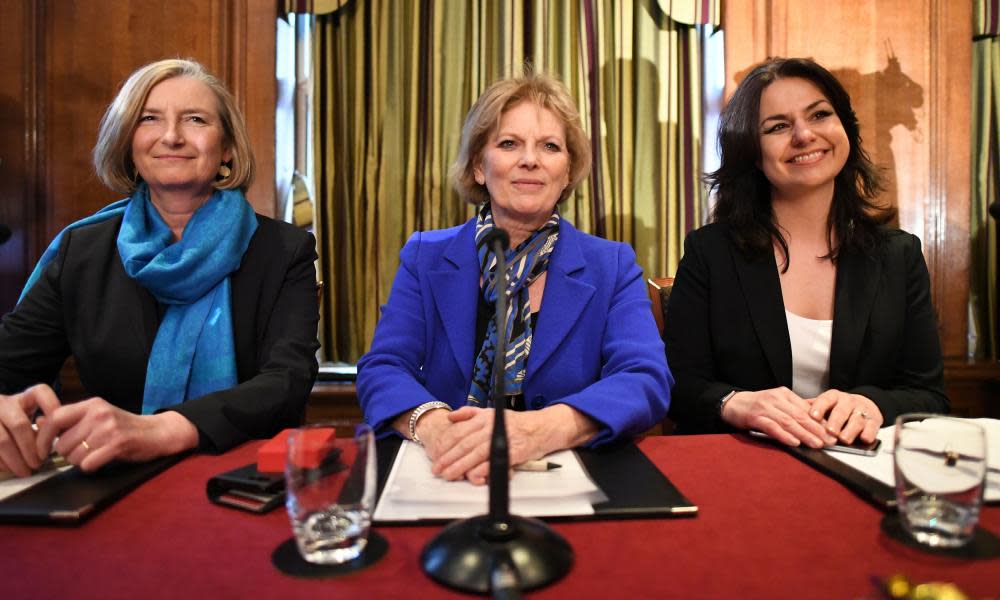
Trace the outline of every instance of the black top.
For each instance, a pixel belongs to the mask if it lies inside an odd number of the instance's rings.
[[[736,248],[724,226],[713,223],[689,234],[667,307],[664,328],[667,358],[676,380],[669,414],[683,433],[725,431],[729,428],[717,416],[717,401],[732,390],[761,390],[792,385],[792,356],[778,272],[773,254],[749,259]],[[947,413],[949,406],[943,387],[943,367],[935,313],[930,296],[929,278],[918,237],[898,230],[883,230],[880,246],[869,257],[855,250],[843,250],[837,264],[829,382],[830,388],[869,397],[879,408],[887,426],[900,414],[915,411]]]
[[[16,393],[36,383],[53,381],[67,356],[73,355],[85,392],[133,413],[141,410],[147,364],[162,312],[153,296],[125,273],[116,245],[121,216],[66,232],[57,255],[15,310],[0,320],[0,394]],[[231,275],[232,309],[238,386],[189,400],[171,408],[187,418],[198,428],[201,448],[222,451],[252,438],[270,437],[282,429],[300,424],[316,372],[318,309],[315,282],[315,240],[312,235],[295,227],[258,215],[258,225],[238,270]]]

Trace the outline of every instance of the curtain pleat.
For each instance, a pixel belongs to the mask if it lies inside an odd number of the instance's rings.
[[[972,110],[973,126],[972,161],[972,202],[971,231],[972,241],[970,307],[975,357],[996,360],[1000,358],[998,304],[1000,297],[998,290],[998,258],[1000,246],[996,220],[989,215],[989,205],[1000,202],[1000,110],[1000,40],[998,36],[998,0],[978,0],[974,9],[973,78]]]
[[[354,361],[366,350],[398,265],[398,252],[412,232],[458,225],[473,215],[473,207],[459,199],[447,179],[448,170],[456,155],[464,116],[480,93],[494,80],[521,73],[527,64],[563,79],[576,101],[594,149],[594,173],[563,206],[563,214],[583,231],[632,244],[647,275],[672,275],[679,259],[684,235],[703,221],[705,199],[701,182],[701,50],[698,26],[671,19],[672,11],[699,25],[718,26],[718,0],[658,2],[523,0],[401,0],[394,2],[355,0],[341,3],[330,14],[317,14],[314,50],[317,232],[321,247],[320,276],[326,282],[321,336],[326,360]]]

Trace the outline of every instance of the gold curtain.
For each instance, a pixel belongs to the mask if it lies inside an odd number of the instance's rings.
[[[976,0],[974,8],[973,79],[972,110],[973,126],[972,161],[972,213],[971,217],[972,251],[972,270],[970,299],[972,316],[972,328],[975,335],[977,357],[997,360],[1000,356],[998,345],[998,256],[1000,245],[996,220],[989,216],[989,205],[999,202],[1000,178],[1000,68],[1000,39],[998,35],[998,22],[1000,18],[1000,0]]]
[[[378,307],[386,301],[398,263],[398,252],[412,231],[455,226],[471,217],[474,209],[457,197],[446,175],[455,156],[465,114],[478,96],[495,79],[520,73],[526,63],[562,78],[576,99],[596,154],[592,176],[563,207],[563,215],[585,232],[631,243],[648,275],[673,274],[686,231],[701,224],[705,196],[701,184],[701,47],[697,25],[718,25],[718,0],[603,1],[511,0],[355,0],[339,3],[336,11],[318,16],[315,37],[315,124],[317,215],[321,277],[326,283],[321,336],[327,360],[355,361],[368,348],[378,316]]]

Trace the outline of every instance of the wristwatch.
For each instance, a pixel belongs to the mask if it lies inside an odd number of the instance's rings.
[[[439,401],[431,401],[422,404],[415,408],[410,415],[408,422],[408,432],[411,440],[421,446],[423,446],[423,442],[418,437],[416,431],[416,426],[419,419],[426,413],[435,409],[445,409],[450,411],[451,407],[446,403]]]
[[[721,398],[717,403],[717,414],[721,420],[722,417],[722,412],[727,402],[736,394],[738,390],[732,390]]]

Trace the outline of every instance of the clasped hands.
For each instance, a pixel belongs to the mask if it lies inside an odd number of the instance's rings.
[[[466,406],[454,411],[439,409],[427,412],[417,423],[418,438],[423,441],[428,456],[433,463],[432,470],[435,475],[447,480],[466,479],[477,486],[486,483],[489,472],[490,444],[494,419],[494,410]],[[541,410],[521,411],[508,410],[504,412],[511,466],[538,459],[552,452],[577,445],[584,442],[596,433],[597,427],[590,419],[567,405],[556,404]]]
[[[0,396],[0,471],[7,471],[19,476],[26,476],[39,467],[53,449],[85,472],[92,472],[114,459],[139,462],[183,451],[197,445],[197,429],[179,413],[168,411],[154,415],[137,415],[116,407],[98,397],[63,406],[48,385],[40,384],[12,396]],[[42,415],[36,421],[37,429],[32,427],[31,417],[40,411]]]
[[[883,416],[875,403],[867,397],[830,389],[811,399],[802,398],[786,387],[753,392],[747,391],[738,392],[725,404],[721,417],[728,423],[740,429],[758,430],[788,445],[797,446],[802,443],[813,448],[820,448],[838,443],[850,444],[858,438],[867,443],[873,442],[883,422]]]

